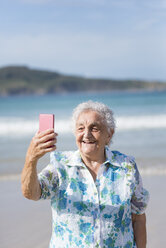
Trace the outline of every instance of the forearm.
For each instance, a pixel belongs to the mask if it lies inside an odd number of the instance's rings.
[[[27,151],[24,168],[23,169],[21,178],[22,188],[22,192],[25,197],[29,199],[36,200],[40,199],[41,193],[41,189],[37,174],[37,161],[43,156],[47,153],[55,150],[56,148],[56,137],[57,135],[52,128],[47,130],[40,133],[39,131],[34,137],[33,137],[31,142]]]
[[[41,190],[37,175],[37,161],[33,162],[26,160],[25,163],[22,173],[21,177],[22,191],[22,192],[24,196],[25,197],[32,200],[38,200],[40,198],[41,194]]]
[[[136,242],[137,248],[146,248],[147,237],[146,232],[146,218],[145,214],[139,215],[133,214],[133,221],[134,237]]]

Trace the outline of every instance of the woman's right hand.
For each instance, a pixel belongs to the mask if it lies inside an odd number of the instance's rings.
[[[40,132],[38,131],[32,139],[27,152],[26,157],[26,161],[29,162],[34,163],[36,164],[39,158],[40,158],[46,154],[46,153],[51,152],[55,150],[56,150],[56,145],[57,139],[56,138],[58,134],[54,132],[54,129],[48,129],[48,130]]]

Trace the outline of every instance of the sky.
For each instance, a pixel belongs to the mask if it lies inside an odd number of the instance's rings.
[[[77,75],[87,77],[94,77],[120,79],[138,79],[166,81],[166,0],[0,0],[0,67],[11,65],[19,65],[27,66],[33,69],[38,69],[54,71],[70,75]]]

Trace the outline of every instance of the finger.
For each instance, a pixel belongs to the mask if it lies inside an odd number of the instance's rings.
[[[50,152],[55,151],[57,147],[56,146],[55,144],[54,146],[47,148],[44,150],[46,154],[47,153]]]
[[[45,149],[53,146],[56,144],[56,139],[52,139],[54,140],[48,140],[48,141],[41,144],[40,147],[41,149]]]
[[[39,134],[39,130],[38,132],[37,130],[34,136],[38,135]]]
[[[43,141],[43,137],[45,142],[47,139],[48,138],[44,138],[48,135],[53,135],[49,137],[51,137],[51,139],[52,139],[58,135],[57,133],[51,131],[51,128],[50,131],[48,130],[41,132],[36,133],[36,135],[34,137],[41,140],[42,143]]]
[[[39,137],[39,138],[44,136],[48,134],[55,133],[53,128],[49,129],[48,129],[40,132],[40,130],[38,135]]]
[[[51,133],[42,134],[44,135],[39,134],[38,138],[39,138],[41,142],[45,142],[52,139],[57,139],[55,138],[59,135],[58,134],[54,132],[49,132]]]
[[[43,156],[48,152],[53,151],[57,148],[56,147],[55,143],[50,141],[51,142],[49,142],[42,144],[38,145],[38,148],[35,150],[34,157],[38,158]]]
[[[53,132],[53,134],[45,135],[44,137],[40,138],[39,137],[39,142],[42,143],[44,143],[51,140],[57,140],[56,136]]]

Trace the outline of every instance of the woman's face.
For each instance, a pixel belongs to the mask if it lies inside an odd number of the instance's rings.
[[[106,146],[109,142],[112,136],[112,134],[108,132],[106,124],[103,121],[103,119],[98,112],[93,111],[89,110],[89,111],[82,112],[79,116],[76,122],[76,127],[75,131],[76,139],[76,143],[82,155],[86,157],[90,157],[94,159],[95,157],[98,158],[98,156],[104,156],[104,152],[105,144]]]

